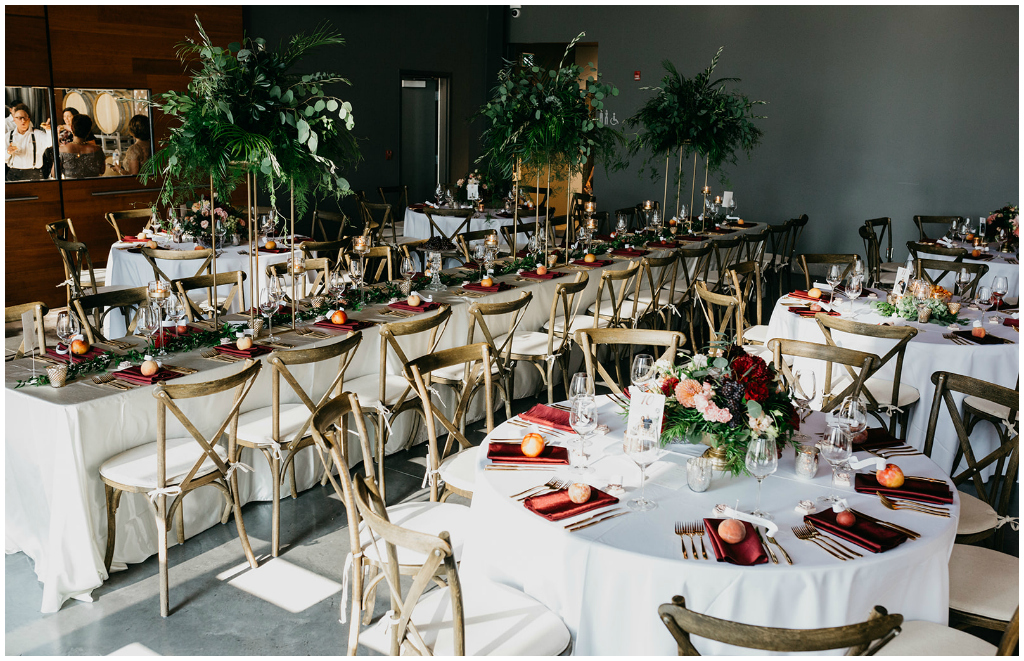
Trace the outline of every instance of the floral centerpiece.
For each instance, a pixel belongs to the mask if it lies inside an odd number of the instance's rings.
[[[1014,237],[1019,237],[1019,207],[1016,205],[1007,205],[994,211],[986,220],[986,227],[985,240],[991,241],[995,240],[1000,229],[1005,229],[1008,233],[1012,233]]]
[[[748,355],[742,348],[733,345],[723,349],[713,349],[707,354],[695,354],[684,363],[674,365],[662,359],[656,362],[656,384],[666,399],[661,441],[663,445],[671,442],[706,443],[712,446],[711,455],[719,460],[719,465],[735,474],[745,470],[744,463],[747,444],[752,437],[764,435],[774,437],[779,448],[789,441],[798,425],[798,415],[791,401],[788,388],[780,374],[760,357]]]
[[[921,318],[919,305],[923,304],[929,310],[928,322],[943,326],[947,326],[951,324],[965,324],[969,321],[965,318],[958,318],[954,311],[959,312],[959,303],[952,311],[950,308],[951,292],[940,286],[930,286],[926,284],[927,290],[922,293],[922,301],[918,301],[913,292],[909,292],[898,298],[895,302],[879,301],[871,303],[871,307],[880,315],[884,317],[898,317],[909,320],[917,321]]]
[[[180,220],[180,226],[183,233],[190,235],[198,242],[204,245],[209,245],[211,232],[210,227],[210,202],[203,197],[199,200],[186,205],[184,214]],[[223,224],[225,235],[229,236],[240,233],[246,228],[246,221],[242,212],[228,205],[216,200],[213,210],[213,215],[217,222]]]

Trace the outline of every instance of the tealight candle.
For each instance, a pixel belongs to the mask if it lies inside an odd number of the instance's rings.
[[[586,212],[592,213],[596,211],[596,203],[592,201],[587,201],[589,202],[585,202],[584,207]]]
[[[716,203],[714,204],[721,204],[721,196],[715,196],[714,202]]]
[[[645,210],[649,210],[653,208],[653,203],[651,200],[647,200],[644,202],[643,209]]]

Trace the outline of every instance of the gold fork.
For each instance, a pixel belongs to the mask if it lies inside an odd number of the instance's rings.
[[[841,555],[834,551],[823,543],[820,542],[818,538],[803,526],[792,527],[792,531],[799,540],[810,541],[818,546],[837,559],[844,561],[851,559],[845,556]]]
[[[816,529],[812,521],[805,520],[805,525],[808,530],[817,537],[818,537],[833,545],[847,554],[851,554],[856,557],[863,557],[861,554],[847,547],[843,544],[836,540],[826,536]]]
[[[674,530],[675,534],[680,537],[681,543],[682,555],[684,559],[689,559],[687,553],[684,536],[687,534],[685,525],[681,522],[675,522]]]
[[[947,510],[937,507],[914,501],[909,501],[900,499],[892,500],[880,492],[876,492],[883,506],[893,511],[904,510],[908,510],[948,518],[950,515]]]
[[[123,390],[124,388],[117,383],[114,382],[115,376],[111,373],[93,376],[94,383],[101,385],[108,385],[115,388]]]
[[[701,553],[704,560],[708,560],[708,556],[703,539],[705,532],[703,521],[697,521],[691,524],[695,535],[697,535],[701,543]]]
[[[535,486],[513,495],[511,497],[516,499],[522,501],[545,490],[556,491],[568,486],[567,481],[561,478],[552,477],[543,485]]]

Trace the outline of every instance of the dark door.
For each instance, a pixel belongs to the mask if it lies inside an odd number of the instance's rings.
[[[403,80],[401,93],[402,123],[400,153],[402,182],[408,186],[410,202],[421,202],[428,199],[433,200],[436,187],[439,182],[438,174],[439,114],[439,85],[436,79]]]

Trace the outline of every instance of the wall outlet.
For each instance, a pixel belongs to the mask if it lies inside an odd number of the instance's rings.
[[[385,160],[389,161],[393,159],[393,151],[391,150],[386,150],[385,153]]]

